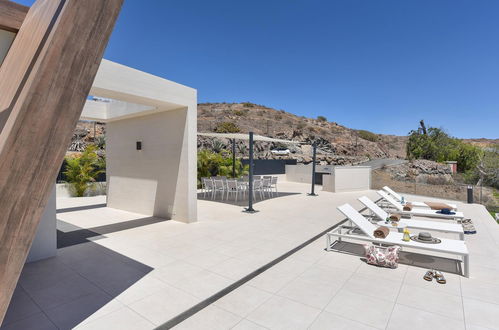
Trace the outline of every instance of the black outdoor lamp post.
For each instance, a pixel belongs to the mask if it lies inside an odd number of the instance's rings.
[[[249,132],[249,174],[248,191],[249,195],[248,198],[248,206],[245,210],[244,212],[251,213],[257,212],[257,211],[253,209],[253,169],[254,165],[253,160],[253,132]]]
[[[316,167],[316,158],[317,142],[314,141],[313,146],[313,151],[312,170],[312,176],[311,189],[311,193],[307,194],[310,196],[317,196],[317,194],[315,194],[315,185]]]
[[[236,138],[232,139],[232,173],[232,177],[235,178],[236,176],[235,164],[236,164]]]

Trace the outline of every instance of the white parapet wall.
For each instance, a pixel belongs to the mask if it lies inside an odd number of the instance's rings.
[[[306,183],[310,183],[311,181],[311,176],[312,166],[310,165],[298,164],[296,165],[285,165],[285,167],[286,181],[293,182]]]
[[[312,169],[312,164],[299,164],[295,165],[285,165],[286,180],[290,182],[311,183]],[[333,166],[321,165],[316,165],[316,173],[328,173],[332,171]]]
[[[333,167],[330,175],[323,175],[323,190],[331,192],[345,192],[369,190],[371,186],[371,167],[367,166],[337,166]]]
[[[366,190],[370,189],[371,183],[371,167],[367,166],[338,166],[316,165],[316,173],[321,173],[323,190],[333,192],[342,192]],[[311,183],[312,177],[312,164],[303,165],[302,163],[297,165],[286,165],[286,180],[290,182]]]

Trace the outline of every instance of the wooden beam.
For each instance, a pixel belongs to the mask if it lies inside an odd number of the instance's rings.
[[[7,31],[17,32],[20,28],[22,24],[29,9],[29,7],[24,6],[14,2],[6,0],[0,0],[0,29],[9,30]]]
[[[30,9],[0,69],[0,110],[8,115],[0,135],[0,324],[8,306],[34,237],[41,216],[56,178],[57,173],[88,94],[122,4],[122,0],[38,0]],[[14,92],[6,86],[10,84],[14,85]]]

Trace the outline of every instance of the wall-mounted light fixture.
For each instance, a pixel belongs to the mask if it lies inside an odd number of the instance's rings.
[[[142,141],[136,141],[136,150],[142,150]]]

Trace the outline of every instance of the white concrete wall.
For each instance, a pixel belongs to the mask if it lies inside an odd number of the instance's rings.
[[[369,190],[371,185],[371,167],[367,166],[334,166],[331,176],[323,176],[323,190],[333,192],[345,192],[356,191]]]
[[[326,174],[323,175],[323,191],[340,192],[366,190],[370,189],[371,181],[371,167],[367,166],[334,166],[316,165],[316,173],[330,173],[330,175]],[[292,182],[311,183],[312,168],[312,164],[303,165],[302,163],[297,165],[286,165],[285,169],[286,173],[286,180]]]
[[[107,155],[108,206],[186,222],[193,222],[197,220],[197,190],[196,186],[197,168],[197,91],[189,87],[106,60],[102,60],[89,95],[117,100],[147,107],[138,112],[136,107],[125,107],[119,111],[92,109],[91,114],[108,122],[106,135]],[[141,139],[143,143],[143,152],[136,152],[134,143]],[[85,118],[85,108],[81,117]],[[123,156],[118,154],[124,150]]]
[[[312,163],[309,164],[285,165],[286,180],[292,182],[311,183],[312,177]],[[332,171],[333,166],[321,165],[316,165],[316,173],[328,173]]]
[[[54,184],[50,197],[38,226],[36,235],[27,258],[26,262],[30,262],[55,256],[57,252],[56,209],[56,189]]]
[[[189,222],[196,220],[196,149],[195,130],[196,118],[192,118],[196,113],[196,104],[193,107],[166,111],[133,118],[109,122],[106,127],[106,173],[108,181],[107,206],[153,216]],[[136,150],[136,141],[142,141],[142,150]]]
[[[312,171],[312,165],[310,164],[306,165],[300,164],[296,164],[298,165],[285,165],[286,181],[292,182],[307,183],[311,183]]]

